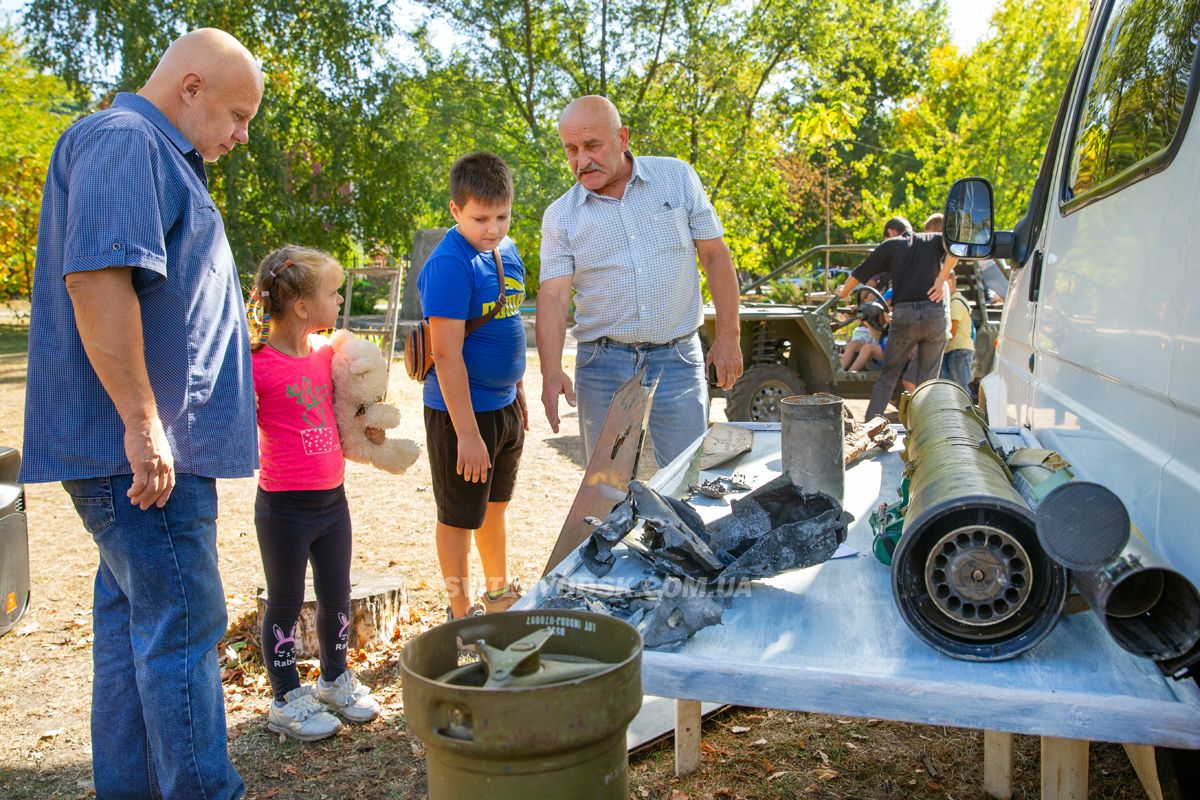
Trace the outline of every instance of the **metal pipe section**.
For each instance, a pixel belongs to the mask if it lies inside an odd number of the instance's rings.
[[[997,452],[981,412],[973,406],[968,395],[953,381],[936,380],[923,383],[901,406],[901,419],[907,429],[904,455],[909,492],[902,533],[892,558],[892,589],[903,619],[920,638],[947,655],[965,660],[990,661],[1009,659],[1035,646],[1054,628],[1065,604],[1068,584],[1066,570],[1048,557],[1038,541],[1033,513],[1012,484],[1011,473]]]
[[[781,444],[782,466],[796,487],[807,494],[824,493],[836,499],[840,504],[843,500],[845,468],[844,461],[843,398],[832,395],[819,394],[787,397],[781,401]]]
[[[1132,527],[1125,505],[1108,489],[1098,484],[1074,480],[1051,491],[1037,507],[1038,536],[1051,556],[1072,567],[1071,580],[1114,641],[1125,651],[1160,662],[1175,661],[1193,651],[1200,639],[1200,593],[1187,577],[1176,571],[1150,548],[1136,527]],[[1174,665],[1164,669],[1171,674],[1178,668]]]
[[[811,256],[823,253],[845,253],[866,255],[873,251],[876,245],[872,244],[847,244],[843,245],[817,245],[786,261],[779,267],[767,274],[759,277],[739,288],[740,294],[746,294],[771,281],[778,278],[795,267],[807,261]]]
[[[1200,639],[1200,597],[1195,586],[1140,541],[1133,537],[1117,559],[1099,570],[1073,572],[1074,584],[1099,617],[1116,643],[1129,652],[1159,661],[1176,658],[1188,652]]]

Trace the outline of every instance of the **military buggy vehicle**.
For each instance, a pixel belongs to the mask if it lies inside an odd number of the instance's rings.
[[[852,258],[854,265],[872,251],[876,245],[818,245],[789,260],[775,270],[740,287],[743,298],[740,317],[741,339],[745,373],[728,393],[715,386],[713,371],[709,370],[710,396],[726,396],[726,417],[732,421],[779,421],[781,400],[788,396],[826,391],[847,398],[869,398],[878,371],[848,372],[839,364],[849,325],[891,311],[884,299],[870,287],[873,297],[861,305],[839,304],[832,286],[825,286],[827,292],[805,295],[817,302],[794,305],[757,301],[748,294],[803,267],[828,253]],[[959,289],[968,299],[975,328],[976,353],[973,371],[977,379],[992,369],[999,310],[987,307],[985,289],[975,264],[960,264],[958,271]],[[700,333],[704,342],[711,342],[715,334],[715,312],[710,304]],[[827,275],[823,265],[809,270],[809,276]]]

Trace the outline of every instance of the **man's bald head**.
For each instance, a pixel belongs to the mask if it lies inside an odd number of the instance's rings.
[[[215,161],[219,156],[248,141],[248,124],[257,112],[263,90],[263,77],[257,60],[234,36],[214,28],[202,28],[187,33],[175,40],[168,48],[139,94],[154,104],[190,142],[206,161]]]
[[[560,133],[564,126],[574,126],[585,125],[608,128],[615,134],[622,126],[620,115],[615,105],[606,98],[598,95],[589,95],[578,98],[570,103],[564,110],[559,121],[559,127]]]
[[[629,136],[628,129],[622,125],[619,112],[609,100],[600,96],[590,95],[577,98],[568,105],[560,117],[558,129],[573,174],[584,187],[594,192],[620,198],[632,172],[632,163],[625,157]]]

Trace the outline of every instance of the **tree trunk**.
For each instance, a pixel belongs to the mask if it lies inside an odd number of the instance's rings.
[[[351,571],[351,597],[349,647],[356,648],[384,645],[390,642],[398,625],[408,619],[409,610],[406,585],[404,576]],[[318,645],[316,631],[316,599],[310,573],[306,581],[305,600],[295,628],[295,649],[297,658],[314,658],[318,656]],[[257,609],[260,622],[255,629],[261,631],[261,621],[266,610],[267,589],[259,587],[257,595]]]

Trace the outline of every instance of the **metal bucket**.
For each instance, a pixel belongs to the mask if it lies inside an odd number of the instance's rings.
[[[624,800],[629,797],[626,728],[641,707],[641,638],[634,628],[615,618],[583,611],[513,611],[461,620],[434,628],[408,643],[401,655],[403,701],[408,725],[425,745],[430,800],[527,800],[531,798],[586,798]],[[484,657],[478,664],[462,666],[459,644],[474,645]]]
[[[782,464],[793,483],[805,493],[823,492],[842,502],[844,497],[843,410],[843,399],[832,395],[805,395],[784,398],[781,403]]]

